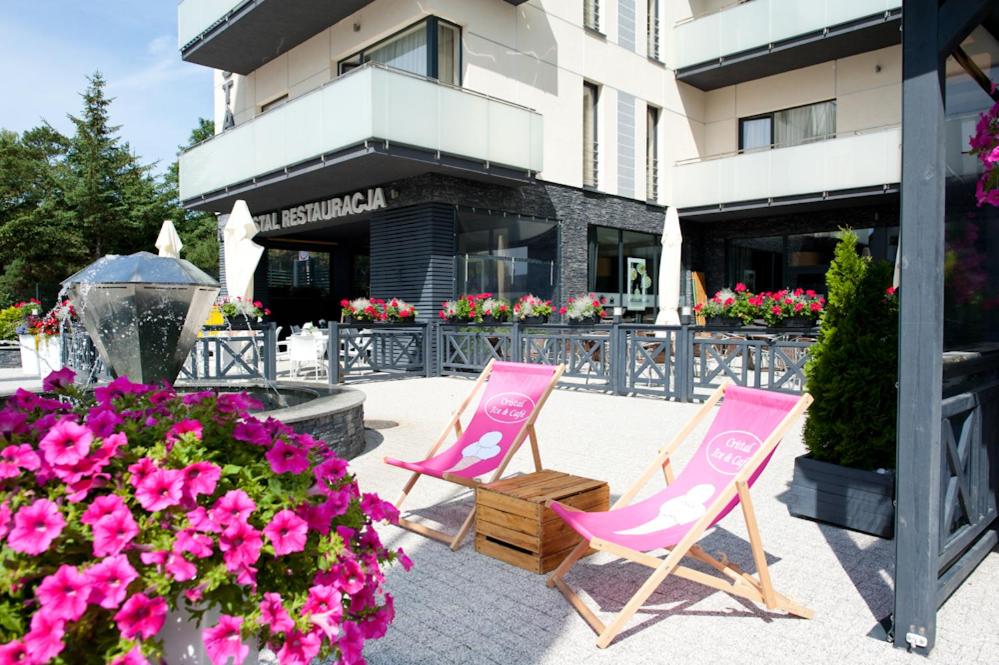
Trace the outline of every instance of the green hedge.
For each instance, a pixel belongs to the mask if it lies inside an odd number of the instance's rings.
[[[814,459],[856,468],[869,469],[895,468],[898,346],[898,313],[897,296],[888,292],[893,276],[893,265],[857,255],[857,239],[853,231],[843,231],[835,252],[835,258],[826,276],[828,302],[822,318],[819,337],[806,368],[807,388],[816,400],[809,410],[804,432],[805,443]]]
[[[0,309],[0,340],[13,340],[17,339],[16,329],[22,320],[22,312],[17,308],[12,306],[4,309]]]

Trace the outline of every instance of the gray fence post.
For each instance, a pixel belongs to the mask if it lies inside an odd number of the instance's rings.
[[[676,355],[676,361],[674,365],[674,379],[678,402],[693,402],[693,389],[694,385],[693,374],[693,336],[689,325],[682,325],[676,333],[675,341]]]
[[[264,342],[263,373],[265,381],[275,381],[277,376],[277,332],[275,322],[270,322],[264,328]]]
[[[341,383],[340,370],[340,327],[339,323],[334,321],[329,324],[328,348],[327,350],[328,370],[327,372],[329,385],[335,385]]]
[[[611,388],[612,392],[617,395],[627,395],[627,334],[622,328],[620,322],[616,321],[612,323],[609,341],[611,346],[609,357],[611,364],[610,370]]]
[[[436,376],[443,376],[443,362],[444,358],[443,335],[443,329],[445,324],[441,323],[436,323],[435,327],[436,351],[435,356],[435,364]]]
[[[428,378],[432,377],[434,365],[432,355],[432,349],[431,336],[434,332],[434,322],[428,321],[423,324],[423,336],[422,340],[423,346],[423,354],[424,376]]]
[[[512,324],[511,333],[511,354],[513,362],[522,362],[523,357],[521,343],[522,345],[521,335],[522,333],[519,321],[514,320]]]

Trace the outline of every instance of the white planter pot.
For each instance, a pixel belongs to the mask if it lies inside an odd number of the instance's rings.
[[[63,368],[62,357],[62,339],[58,336],[40,336],[38,348],[39,364],[39,370],[42,377],[47,376],[50,372],[59,370]]]
[[[203,614],[201,627],[195,621],[185,609],[179,609],[168,613],[165,624],[157,636],[163,640],[164,647],[163,660],[170,665],[210,665],[210,660],[206,654],[201,630],[216,626],[220,612],[214,608]],[[255,644],[243,642],[249,646],[249,652],[243,665],[263,665],[269,663],[278,663],[273,653],[266,649],[260,654]]]
[[[21,359],[22,372],[26,375],[36,376],[40,374],[39,359],[36,338],[34,335],[18,335],[18,340]]]

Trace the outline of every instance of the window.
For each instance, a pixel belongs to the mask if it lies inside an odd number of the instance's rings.
[[[583,133],[582,140],[583,146],[582,151],[583,155],[583,186],[595,188],[598,183],[598,150],[597,127],[597,106],[599,90],[595,84],[584,82],[583,99]]]
[[[429,18],[340,61],[338,65],[338,74],[342,75],[368,62],[374,62],[423,76],[432,77],[453,85],[460,85],[460,57],[461,35],[459,27],[434,17]]]
[[[606,298],[609,305],[624,307],[627,311],[640,313],[656,307],[658,264],[661,248],[661,239],[658,235],[591,225],[588,230],[588,290]]]
[[[266,103],[261,106],[260,112],[263,113],[268,111],[274,108],[281,106],[287,102],[289,97],[287,93]]]
[[[659,109],[650,105],[647,108],[647,126],[646,137],[647,141],[646,152],[646,199],[650,201],[658,201],[658,133]]]
[[[647,5],[647,54],[649,58],[659,60],[659,0],[648,0]]]
[[[740,119],[739,132],[739,150],[746,151],[770,148],[788,147],[834,137],[836,133],[836,102],[834,100],[786,109],[758,116]]]
[[[596,31],[600,31],[599,10],[599,0],[583,0],[584,18],[584,27],[589,28]]]

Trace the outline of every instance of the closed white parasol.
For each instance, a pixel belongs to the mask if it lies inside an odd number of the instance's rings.
[[[662,240],[662,252],[659,269],[659,309],[656,319],[656,325],[679,325],[680,321],[678,312],[681,280],[681,254],[682,238],[678,214],[675,207],[671,207],[666,211]]]
[[[180,258],[180,252],[183,247],[183,244],[172,221],[168,219],[164,221],[155,244],[159,257]]]
[[[226,290],[230,298],[253,299],[253,275],[264,249],[251,240],[258,232],[245,201],[237,200],[223,230]]]

